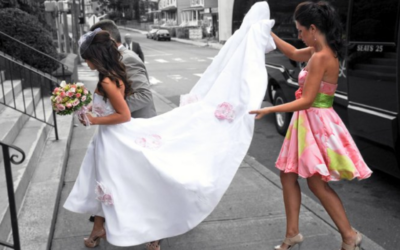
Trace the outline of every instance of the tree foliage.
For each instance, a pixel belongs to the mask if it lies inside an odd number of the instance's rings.
[[[52,57],[57,58],[57,52],[50,32],[44,28],[37,18],[19,9],[13,8],[0,9],[0,30],[10,36]],[[0,34],[0,50],[42,71],[50,73],[59,66],[53,61],[37,52],[18,43]]]

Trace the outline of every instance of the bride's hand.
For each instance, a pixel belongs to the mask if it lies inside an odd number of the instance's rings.
[[[89,113],[86,114],[88,119],[90,123],[90,125],[95,125],[96,124],[95,121],[96,117],[94,117]]]
[[[255,119],[259,119],[268,114],[272,113],[272,111],[270,107],[266,107],[266,108],[255,110],[250,111],[249,114],[256,114]]]

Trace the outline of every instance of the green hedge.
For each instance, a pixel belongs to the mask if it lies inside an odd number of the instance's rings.
[[[21,10],[13,8],[6,8],[4,9],[0,9],[0,31],[1,31],[18,40],[54,58],[57,58],[57,52],[50,32],[42,26],[38,19]],[[59,65],[46,57],[10,39],[0,35],[0,50],[42,71],[49,73],[53,72]]]

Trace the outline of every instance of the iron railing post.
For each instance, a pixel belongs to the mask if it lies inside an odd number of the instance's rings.
[[[0,242],[0,245],[10,247],[16,250],[21,250],[18,226],[17,211],[15,200],[12,173],[11,167],[11,163],[18,164],[22,163],[25,159],[25,155],[23,151],[19,148],[5,144],[0,141],[0,146],[2,146],[3,155],[4,161],[5,173],[7,189],[9,206],[13,239],[13,245],[4,242]],[[18,151],[22,155],[21,160],[17,161],[14,159],[18,155],[13,155],[10,157],[9,147],[10,147]]]

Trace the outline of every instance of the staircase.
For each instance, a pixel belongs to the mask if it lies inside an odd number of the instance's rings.
[[[19,165],[12,165],[12,169],[15,200],[18,216],[18,220],[21,249],[28,250],[49,249],[53,231],[55,214],[58,206],[59,198],[68,151],[73,117],[69,116],[55,118],[49,98],[50,90],[60,81],[56,78],[32,68],[5,54],[0,52],[0,110],[0,141],[4,143],[18,147],[25,152],[26,159]],[[11,243],[11,223],[2,151],[0,154],[0,241]],[[11,149],[10,154],[21,155]],[[19,80],[16,75],[23,76]],[[57,136],[57,121],[59,132]]]

